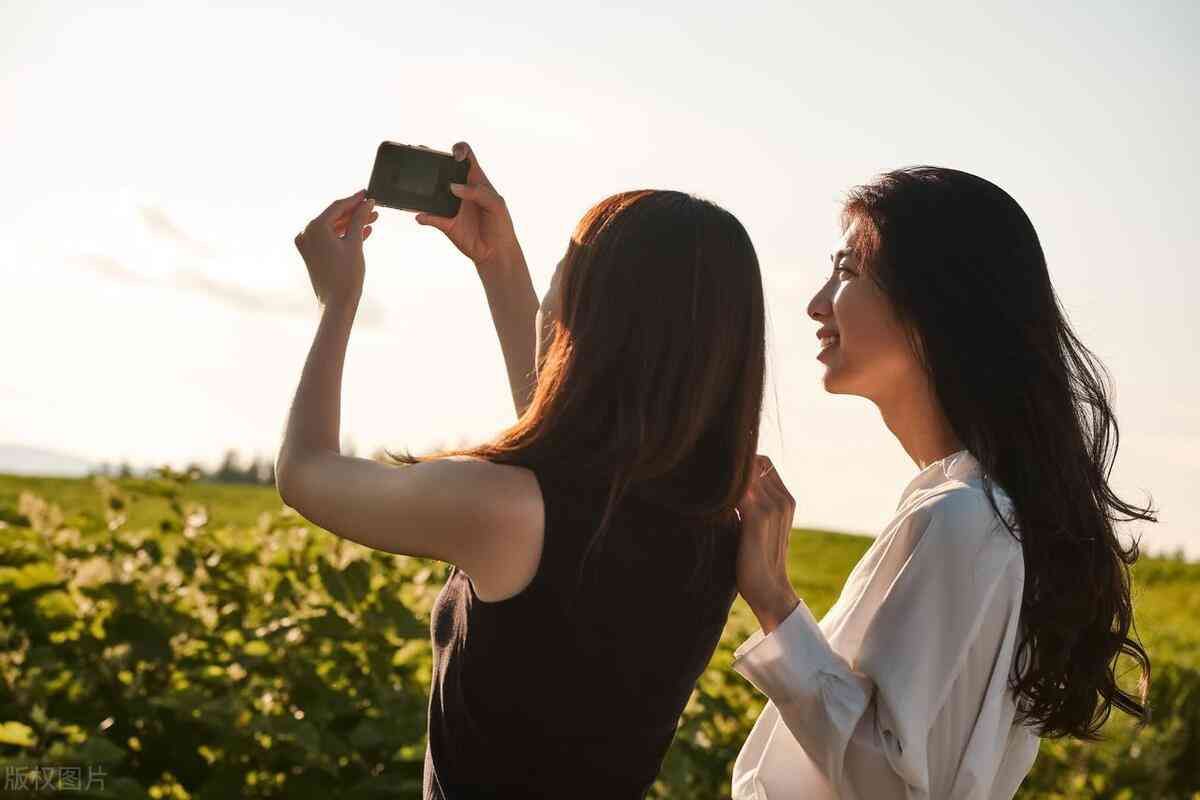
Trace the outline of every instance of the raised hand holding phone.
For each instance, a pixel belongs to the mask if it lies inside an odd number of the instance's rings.
[[[417,213],[417,223],[438,229],[466,256],[473,262],[485,290],[504,358],[515,409],[519,418],[528,407],[536,384],[534,357],[536,342],[535,319],[540,305],[505,201],[489,181],[467,142],[459,142],[451,149],[455,159],[469,161],[466,184],[451,184],[451,192],[462,200],[455,217],[440,216],[427,212]]]
[[[437,228],[466,256],[474,263],[481,272],[497,268],[510,267],[516,259],[524,265],[523,256],[508,209],[503,197],[492,186],[467,142],[457,142],[452,149],[455,160],[468,160],[469,166],[466,184],[451,183],[450,191],[462,200],[458,213],[453,217],[440,216],[426,212],[418,213],[415,220],[420,224]]]

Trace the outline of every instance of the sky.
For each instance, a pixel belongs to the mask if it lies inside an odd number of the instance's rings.
[[[1195,3],[654,4],[652,8],[538,3],[338,3],[249,8],[208,3],[163,3],[138,9],[54,2],[0,4],[0,146],[4,369],[0,371],[0,440],[114,462],[216,465],[228,447],[273,460],[320,313],[292,237],[332,201],[366,186],[380,140],[444,148],[468,140],[510,208],[540,296],[582,212],[613,191],[646,187],[684,190],[718,202],[744,222],[759,254],[768,301],[769,375],[761,443],[797,499],[796,524],[871,534],[883,529],[916,468],[866,399],[824,394],[808,300],[827,276],[840,201],[849,187],[899,165],[932,163],[974,172],[1002,186],[1020,202],[1037,227],[1056,289],[1077,333],[1111,371],[1121,439],[1111,483],[1128,501],[1154,500],[1161,522],[1122,528],[1151,551],[1183,550],[1200,559],[1200,389],[1196,210],[1200,9]],[[473,268],[436,230],[416,225],[411,213],[382,208],[366,247],[366,289],[348,351],[342,401],[343,444],[364,456],[378,447],[423,449],[485,440],[512,421],[511,401],[485,298]]]

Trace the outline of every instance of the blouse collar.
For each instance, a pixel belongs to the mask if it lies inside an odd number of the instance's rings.
[[[981,474],[981,465],[968,450],[962,449],[929,464],[914,477],[903,491],[899,505],[903,504],[913,492],[930,489],[952,480],[966,481]]]

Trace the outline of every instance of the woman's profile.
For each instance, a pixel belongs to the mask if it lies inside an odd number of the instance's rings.
[[[540,308],[507,209],[465,143],[454,154],[472,161],[467,184],[453,188],[464,202],[454,219],[418,214],[417,222],[440,229],[475,265],[485,289],[507,366],[519,421],[482,446],[421,457],[399,456],[403,468],[337,454],[341,366],[362,276],[361,245],[371,219],[358,194],[333,206],[296,239],[326,310],[294,404],[277,466],[279,491],[289,505],[337,535],[389,552],[436,558],[455,565],[431,612],[434,656],[424,777],[425,798],[526,797],[641,798],[653,783],[694,683],[710,661],[736,594],[737,504],[752,479],[765,372],[764,305],[758,262],[747,232],[733,215],[714,204],[681,192],[650,190],[618,193],[599,202],[580,221]],[[420,380],[412,391],[437,391]]]
[[[1138,556],[1136,544],[1124,548],[1114,532],[1114,520],[1154,520],[1153,511],[1120,500],[1106,480],[1118,437],[1102,365],[1072,332],[1054,292],[1036,231],[1019,204],[999,187],[969,173],[929,166],[896,170],[851,191],[843,210],[843,240],[832,258],[832,270],[806,310],[816,324],[825,390],[870,399],[919,471],[901,493],[896,513],[853,570],[836,602],[819,624],[787,581],[786,552],[795,501],[767,459],[740,508],[743,524],[737,583],[763,627],[737,649],[733,667],[770,698],[741,751],[732,776],[733,800],[808,798],[1011,798],[1032,766],[1042,737],[1094,737],[1113,707],[1143,720],[1150,657],[1130,634],[1132,615],[1128,568]],[[1141,668],[1142,681],[1136,695],[1118,685],[1114,663],[1122,653]]]

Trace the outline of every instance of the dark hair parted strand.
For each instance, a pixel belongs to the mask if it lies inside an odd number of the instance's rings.
[[[942,167],[918,166],[893,171],[851,191],[843,209],[843,226],[858,220],[852,245],[866,272],[886,294],[908,330],[953,431],[985,469],[988,500],[999,515],[991,484],[999,484],[1012,500],[1015,520],[1000,518],[1022,545],[1025,569],[1021,640],[1012,680],[1022,718],[1048,738],[1068,736],[1094,740],[1114,706],[1146,723],[1150,656],[1130,633],[1133,622],[1129,567],[1138,557],[1137,541],[1123,548],[1112,523],[1135,520],[1157,521],[1152,506],[1140,507],[1121,500],[1107,482],[1120,434],[1109,402],[1110,378],[1099,361],[1072,332],[1050,280],[1043,251],[1033,225],[1018,203],[1003,190],[978,176]],[[1119,687],[1116,671],[1119,655],[1131,656],[1142,672],[1137,696]]]
[[[405,464],[463,453],[499,463],[535,465],[576,482],[607,487],[607,504],[600,524],[589,541],[583,561],[603,537],[616,506],[627,494],[692,519],[703,529],[737,525],[735,507],[751,481],[765,380],[764,300],[758,260],[747,232],[733,214],[710,202],[678,191],[640,190],[611,195],[590,209],[578,224],[560,269],[561,313],[553,322],[552,342],[544,355],[531,403],[517,423],[483,446],[418,457],[389,455]]]

